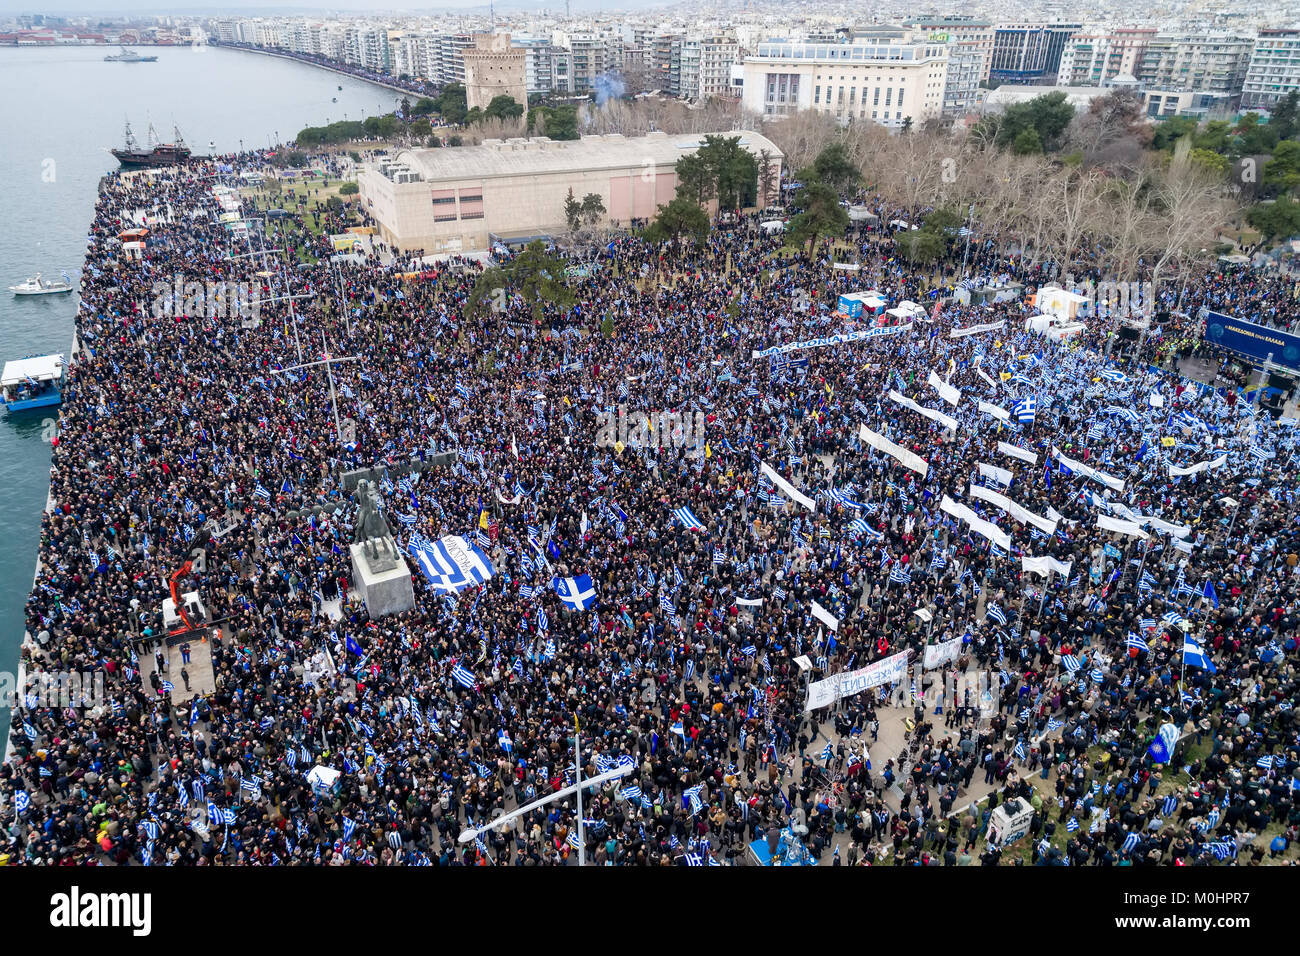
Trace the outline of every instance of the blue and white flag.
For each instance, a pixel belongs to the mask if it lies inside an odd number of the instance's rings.
[[[485,554],[464,536],[445,536],[434,542],[423,539],[412,540],[408,546],[408,551],[416,560],[429,583],[435,591],[455,593],[468,586],[485,583],[496,572]]]
[[[1013,404],[1009,411],[1010,415],[1015,418],[1018,422],[1031,424],[1035,421],[1036,411],[1036,399],[1033,397],[1029,397]]]
[[[689,507],[684,506],[673,509],[673,516],[689,530],[704,530],[705,527],[694,514]]]
[[[554,578],[552,584],[557,594],[565,605],[574,610],[586,610],[595,605],[597,599],[595,590],[589,574],[583,574],[576,577]]]
[[[1206,652],[1189,637],[1185,637],[1183,646],[1184,664],[1206,670],[1212,673],[1217,673],[1217,668]]]
[[[476,684],[474,674],[459,663],[454,666],[451,675],[456,682],[467,689],[473,689]]]
[[[1172,723],[1165,723],[1160,727],[1156,736],[1148,747],[1148,754],[1155,763],[1167,763],[1171,760],[1174,748],[1179,738],[1179,732],[1177,726]]]

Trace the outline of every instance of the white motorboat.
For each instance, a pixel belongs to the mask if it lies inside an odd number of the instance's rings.
[[[10,286],[9,290],[16,295],[38,295],[67,293],[73,291],[74,286],[70,277],[65,271],[62,275],[62,281],[51,282],[44,279],[40,273],[15,286]]]

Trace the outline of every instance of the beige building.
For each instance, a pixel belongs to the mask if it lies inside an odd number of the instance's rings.
[[[391,160],[365,167],[358,177],[361,202],[378,223],[382,239],[397,249],[435,254],[465,252],[490,248],[491,242],[567,231],[564,206],[570,191],[578,201],[593,192],[602,198],[609,224],[625,224],[632,219],[651,219],[660,205],[670,202],[677,192],[676,161],[699,147],[704,135],[673,136],[658,132],[631,138],[616,134],[584,137],[575,141],[553,141],[547,138],[491,140],[474,147],[399,150]],[[756,155],[766,150],[779,177],[782,154],[767,138],[750,131],[716,134],[740,136],[742,146]]]
[[[463,49],[467,109],[486,109],[496,95],[507,95],[527,109],[526,52],[522,47],[511,47],[509,34],[490,34],[474,36],[474,47]]]
[[[830,114],[841,124],[869,120],[893,129],[939,117],[943,111],[949,54],[948,45],[921,34],[909,34],[892,27],[888,35],[854,37],[852,43],[793,43],[786,41],[768,41],[758,44],[757,54],[744,59],[743,103],[746,108],[770,118],[807,110]]]

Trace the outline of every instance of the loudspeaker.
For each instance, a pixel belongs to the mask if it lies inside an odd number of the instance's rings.
[[[1140,336],[1140,332],[1136,329],[1126,326],[1121,326],[1118,331],[1119,338],[1125,340],[1134,341],[1138,340]]]
[[[1269,387],[1280,389],[1284,391],[1290,390],[1294,384],[1294,379],[1285,375],[1274,373],[1269,373],[1268,382]]]

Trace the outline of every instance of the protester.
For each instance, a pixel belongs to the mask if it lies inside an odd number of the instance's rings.
[[[1285,310],[1282,298],[1235,275],[1194,282],[1128,361],[1098,327],[1064,344],[1024,330],[1025,306],[957,307],[944,288],[964,278],[955,262],[929,275],[902,262],[889,235],[856,243],[857,274],[834,270],[829,253],[792,255],[745,217],[697,247],[614,238],[568,310],[546,304],[537,322],[515,288],[505,310],[466,311],[478,267],[453,262],[411,279],[407,260],[330,264],[328,235],[348,220],[317,205],[326,228],[241,240],[223,226],[212,187],[266,161],[253,153],[232,163],[105,178],[90,233],[75,360],[62,409],[37,583],[27,604],[26,668],[102,672],[108,700],[80,709],[19,700],[0,788],[14,863],[556,865],[575,861],[580,821],[573,794],[461,845],[459,833],[573,783],[629,762],[629,775],[584,794],[581,822],[587,860],[612,865],[740,863],[754,840],[778,852],[787,829],[823,865],[870,865],[886,856],[917,865],[994,865],[1022,857],[982,841],[992,810],[1016,795],[1035,806],[1032,860],[1045,865],[1187,865],[1285,855],[1297,829],[1295,424],[1180,378],[1159,343],[1193,333],[1175,306]],[[402,547],[460,534],[481,549],[494,571],[483,583],[441,593],[417,569],[415,609],[372,621],[350,590],[355,503],[340,489],[344,470],[423,461],[450,449],[457,462],[380,482],[385,516]],[[217,529],[181,590],[198,592],[217,625],[187,636],[174,661],[188,695],[166,681],[169,648],[148,668],[169,583],[204,524]],[[265,271],[260,324],[160,307],[160,289],[185,281],[243,281],[254,263]],[[940,666],[804,714],[806,655],[814,682],[907,652],[918,667],[929,647],[955,650]],[[871,326],[833,313],[838,294],[869,289],[927,306],[908,326],[755,359],[751,352]],[[1043,284],[1044,267],[999,257],[992,246],[972,251],[970,278]],[[939,506],[946,496],[1011,536],[1010,550]],[[148,214],[151,233],[142,260],[128,259],[116,237]],[[926,462],[924,475],[860,437],[863,424]],[[589,574],[595,605],[575,611],[554,582]],[[1054,530],[1023,522],[969,490],[973,484],[1005,496]],[[597,433],[619,404],[632,430],[611,448]],[[881,720],[911,716],[901,751],[886,753]],[[1154,743],[1166,723],[1193,733],[1168,760]],[[986,698],[945,688],[974,673],[993,675]],[[888,397],[890,390],[957,421],[952,429]],[[807,510],[758,468],[761,461],[816,505]],[[955,407],[928,383],[931,371],[961,394]],[[1025,558],[1050,558],[1066,571],[1025,572]],[[308,781],[315,767],[341,772],[336,786]],[[838,621],[833,634],[811,613],[814,600]],[[325,355],[356,360],[284,372]],[[1132,527],[1121,534],[1098,526],[1098,515]]]

